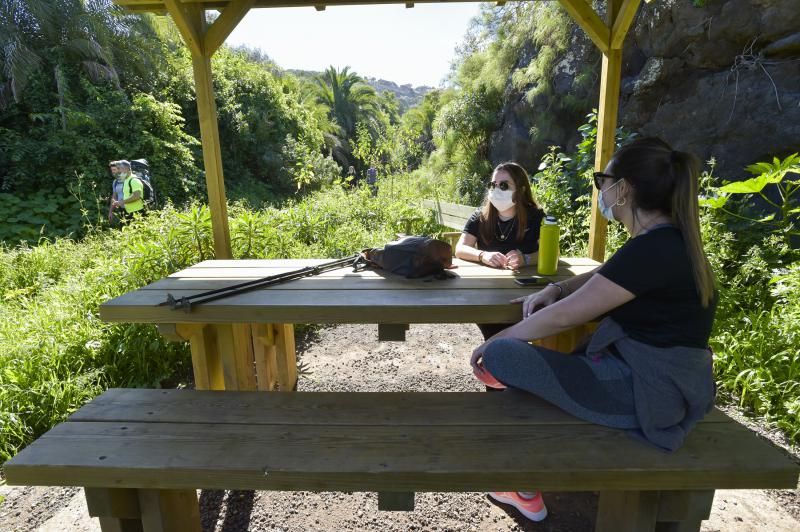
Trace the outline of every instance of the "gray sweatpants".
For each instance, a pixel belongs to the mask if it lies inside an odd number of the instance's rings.
[[[528,391],[558,406],[567,412],[583,420],[614,428],[625,429],[640,428],[635,413],[631,370],[622,359],[606,350],[598,357],[590,357],[583,353],[566,354],[532,345],[524,341],[516,339],[500,338],[490,343],[483,355],[483,365],[496,379],[509,387]]]

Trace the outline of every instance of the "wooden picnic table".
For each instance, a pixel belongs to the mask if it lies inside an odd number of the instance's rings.
[[[537,274],[535,265],[516,271],[500,270],[457,259],[450,279],[408,279],[379,270],[354,271],[344,268],[195,306],[188,313],[162,304],[169,294],[177,298],[327,262],[323,259],[284,259],[280,260],[214,260],[204,261],[149,285],[106,302],[99,307],[101,320],[116,322],[155,323],[167,338],[190,341],[196,388],[201,389],[251,390],[292,390],[297,378],[293,323],[378,323],[380,340],[402,340],[410,323],[508,323],[520,320],[520,306],[509,303],[511,299],[530,293],[535,289],[515,285],[514,278]],[[561,280],[593,270],[600,264],[588,258],[562,258],[554,280]],[[546,340],[542,344],[565,350],[570,349],[584,331],[577,329]],[[481,337],[476,333],[476,346]]]

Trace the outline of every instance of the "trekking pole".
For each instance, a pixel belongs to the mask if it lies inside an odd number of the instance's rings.
[[[346,267],[351,265],[355,267],[361,255],[356,253],[355,255],[314,266],[309,266],[296,270],[240,283],[227,287],[212,290],[179,298],[175,298],[172,294],[168,293],[165,301],[159,304],[159,306],[169,305],[173,310],[182,309],[186,312],[191,312],[192,306],[240,294],[245,292],[310,276],[318,275],[327,271]]]

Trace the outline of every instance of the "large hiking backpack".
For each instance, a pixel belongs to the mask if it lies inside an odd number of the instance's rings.
[[[445,270],[452,268],[452,247],[448,243],[428,237],[414,236],[408,236],[389,243],[382,248],[373,248],[364,250],[361,255],[369,266],[376,267],[409,278],[417,278],[435,274],[444,275]]]
[[[143,200],[146,206],[153,206],[156,202],[156,197],[155,190],[152,184],[152,180],[148,163],[146,159],[130,160],[132,174],[142,182],[143,186]],[[132,194],[132,190],[128,190],[128,194]],[[132,187],[131,181],[129,183],[128,187]]]

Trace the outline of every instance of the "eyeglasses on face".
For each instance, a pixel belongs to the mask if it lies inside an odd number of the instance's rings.
[[[602,179],[612,179],[616,181],[619,179],[615,176],[611,175],[604,172],[593,172],[594,185],[598,190],[602,190]]]
[[[491,190],[498,188],[502,191],[506,191],[510,188],[509,182],[505,181],[498,182],[492,181],[488,183],[488,189]]]

